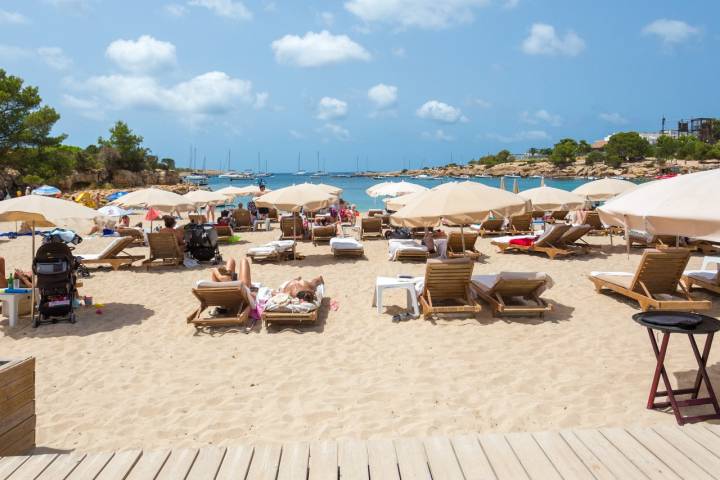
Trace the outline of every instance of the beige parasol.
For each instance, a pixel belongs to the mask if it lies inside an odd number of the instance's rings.
[[[365,191],[370,197],[380,197],[384,196],[393,197],[399,197],[414,193],[422,192],[428,190],[427,187],[409,182],[402,181],[398,182],[382,182],[372,186]]]
[[[186,193],[183,197],[197,206],[213,205],[223,204],[228,201],[228,197],[222,193],[204,190],[194,190]]]
[[[651,182],[617,197],[598,208],[601,220],[607,225],[622,226],[627,230],[633,229],[659,235],[675,235],[720,242],[720,168]]]
[[[238,187],[233,186],[229,186],[213,191],[223,195],[228,198],[233,198],[239,196],[244,196],[248,195],[246,189]]]
[[[605,201],[613,198],[619,195],[636,189],[638,185],[629,181],[609,178],[589,182],[582,185],[573,190],[573,193],[580,195],[591,201]]]
[[[330,193],[324,188],[313,184],[305,183],[279,189],[256,198],[255,202],[258,207],[274,207],[281,211],[292,212],[298,212],[302,207],[312,211],[326,207],[336,200],[336,196]]]
[[[551,187],[544,186],[526,190],[519,193],[519,196],[531,202],[534,210],[548,211],[571,210],[575,210],[583,207],[586,202],[583,197],[568,191]]]
[[[322,183],[318,183],[320,184],[313,184],[323,189],[332,195],[336,196],[337,197],[341,195],[343,191],[341,188],[334,186]]]
[[[193,211],[195,208],[195,204],[186,198],[178,194],[156,188],[146,188],[131,192],[117,199],[109,204],[114,205],[121,206],[125,208],[139,208],[146,209],[153,208],[162,212],[187,211]]]
[[[384,202],[387,210],[391,211],[395,211],[399,210],[410,203],[419,196],[426,192],[428,190],[420,191],[419,192],[411,193],[395,197],[392,197],[384,199]]]

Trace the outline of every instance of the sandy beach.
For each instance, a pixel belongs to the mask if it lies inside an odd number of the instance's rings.
[[[80,291],[104,306],[100,315],[92,307],[78,309],[78,323],[31,327],[26,317],[15,330],[0,320],[0,354],[5,357],[37,357],[37,447],[89,451],[118,449],[238,444],[258,440],[273,441],[414,436],[476,432],[554,430],[575,427],[674,425],[673,414],[644,409],[655,362],[646,331],[630,320],[638,305],[609,294],[597,294],[586,276],[591,271],[634,271],[642,251],[634,248],[629,259],[621,246],[610,247],[607,237],[590,237],[590,242],[601,246],[604,253],[552,261],[543,256],[498,253],[487,238],[478,240],[477,248],[488,256],[474,267],[475,274],[509,271],[543,271],[552,276],[556,285],[544,295],[556,308],[544,318],[493,318],[486,304],[478,317],[392,322],[391,315],[405,309],[402,291],[387,292],[382,315],[371,306],[375,277],[402,274],[423,275],[425,264],[388,262],[386,240],[365,240],[366,259],[336,260],[327,245],[299,244],[304,260],[252,266],[253,281],[276,287],[289,278],[324,276],[327,296],[338,304],[335,311],[324,305],[318,326],[299,329],[258,329],[247,335],[234,328],[199,333],[184,320],[197,303],[190,290],[197,280],[209,278],[209,264],[195,269],[178,268],[95,270]],[[696,366],[686,339],[672,339],[669,356],[671,380],[693,380]],[[30,239],[25,237],[0,244],[0,252],[10,268],[30,266]],[[249,247],[278,238],[279,229],[268,232],[242,233],[243,243],[220,248],[224,258],[241,258]],[[720,353],[715,348],[708,363],[713,384],[720,385]],[[109,239],[86,239],[76,252],[99,252]],[[694,255],[689,266],[699,268],[702,256]],[[716,300],[711,294],[697,290],[697,297]],[[132,254],[147,254],[147,247],[136,247]],[[710,315],[720,314],[717,300]]]

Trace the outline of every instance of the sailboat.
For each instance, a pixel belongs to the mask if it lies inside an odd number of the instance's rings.
[[[311,177],[320,177],[327,176],[327,172],[323,170],[320,169],[320,156],[318,151],[317,154],[317,166],[318,170],[316,172],[311,175]]]
[[[301,176],[303,176],[307,174],[307,172],[301,169],[300,157],[300,153],[298,153],[298,165],[297,170],[294,175]]]

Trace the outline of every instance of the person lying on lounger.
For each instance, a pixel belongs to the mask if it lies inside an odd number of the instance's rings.
[[[17,269],[15,269],[13,273],[14,278],[19,280],[20,286],[22,288],[32,288],[32,272],[28,272]],[[5,259],[2,257],[0,257],[0,279],[6,280]],[[0,288],[6,287],[7,285],[0,284]]]

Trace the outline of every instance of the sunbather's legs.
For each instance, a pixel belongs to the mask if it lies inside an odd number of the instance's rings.
[[[251,280],[250,263],[247,257],[243,257],[240,262],[239,275],[238,279],[246,286],[249,288],[252,284]]]
[[[233,274],[236,270],[236,263],[234,259],[230,258],[226,263],[225,267],[213,268],[211,272],[211,277],[213,281],[218,282],[233,281]]]
[[[343,237],[344,235],[344,231],[343,231],[341,222],[337,222],[336,225],[336,235],[339,237]]]

